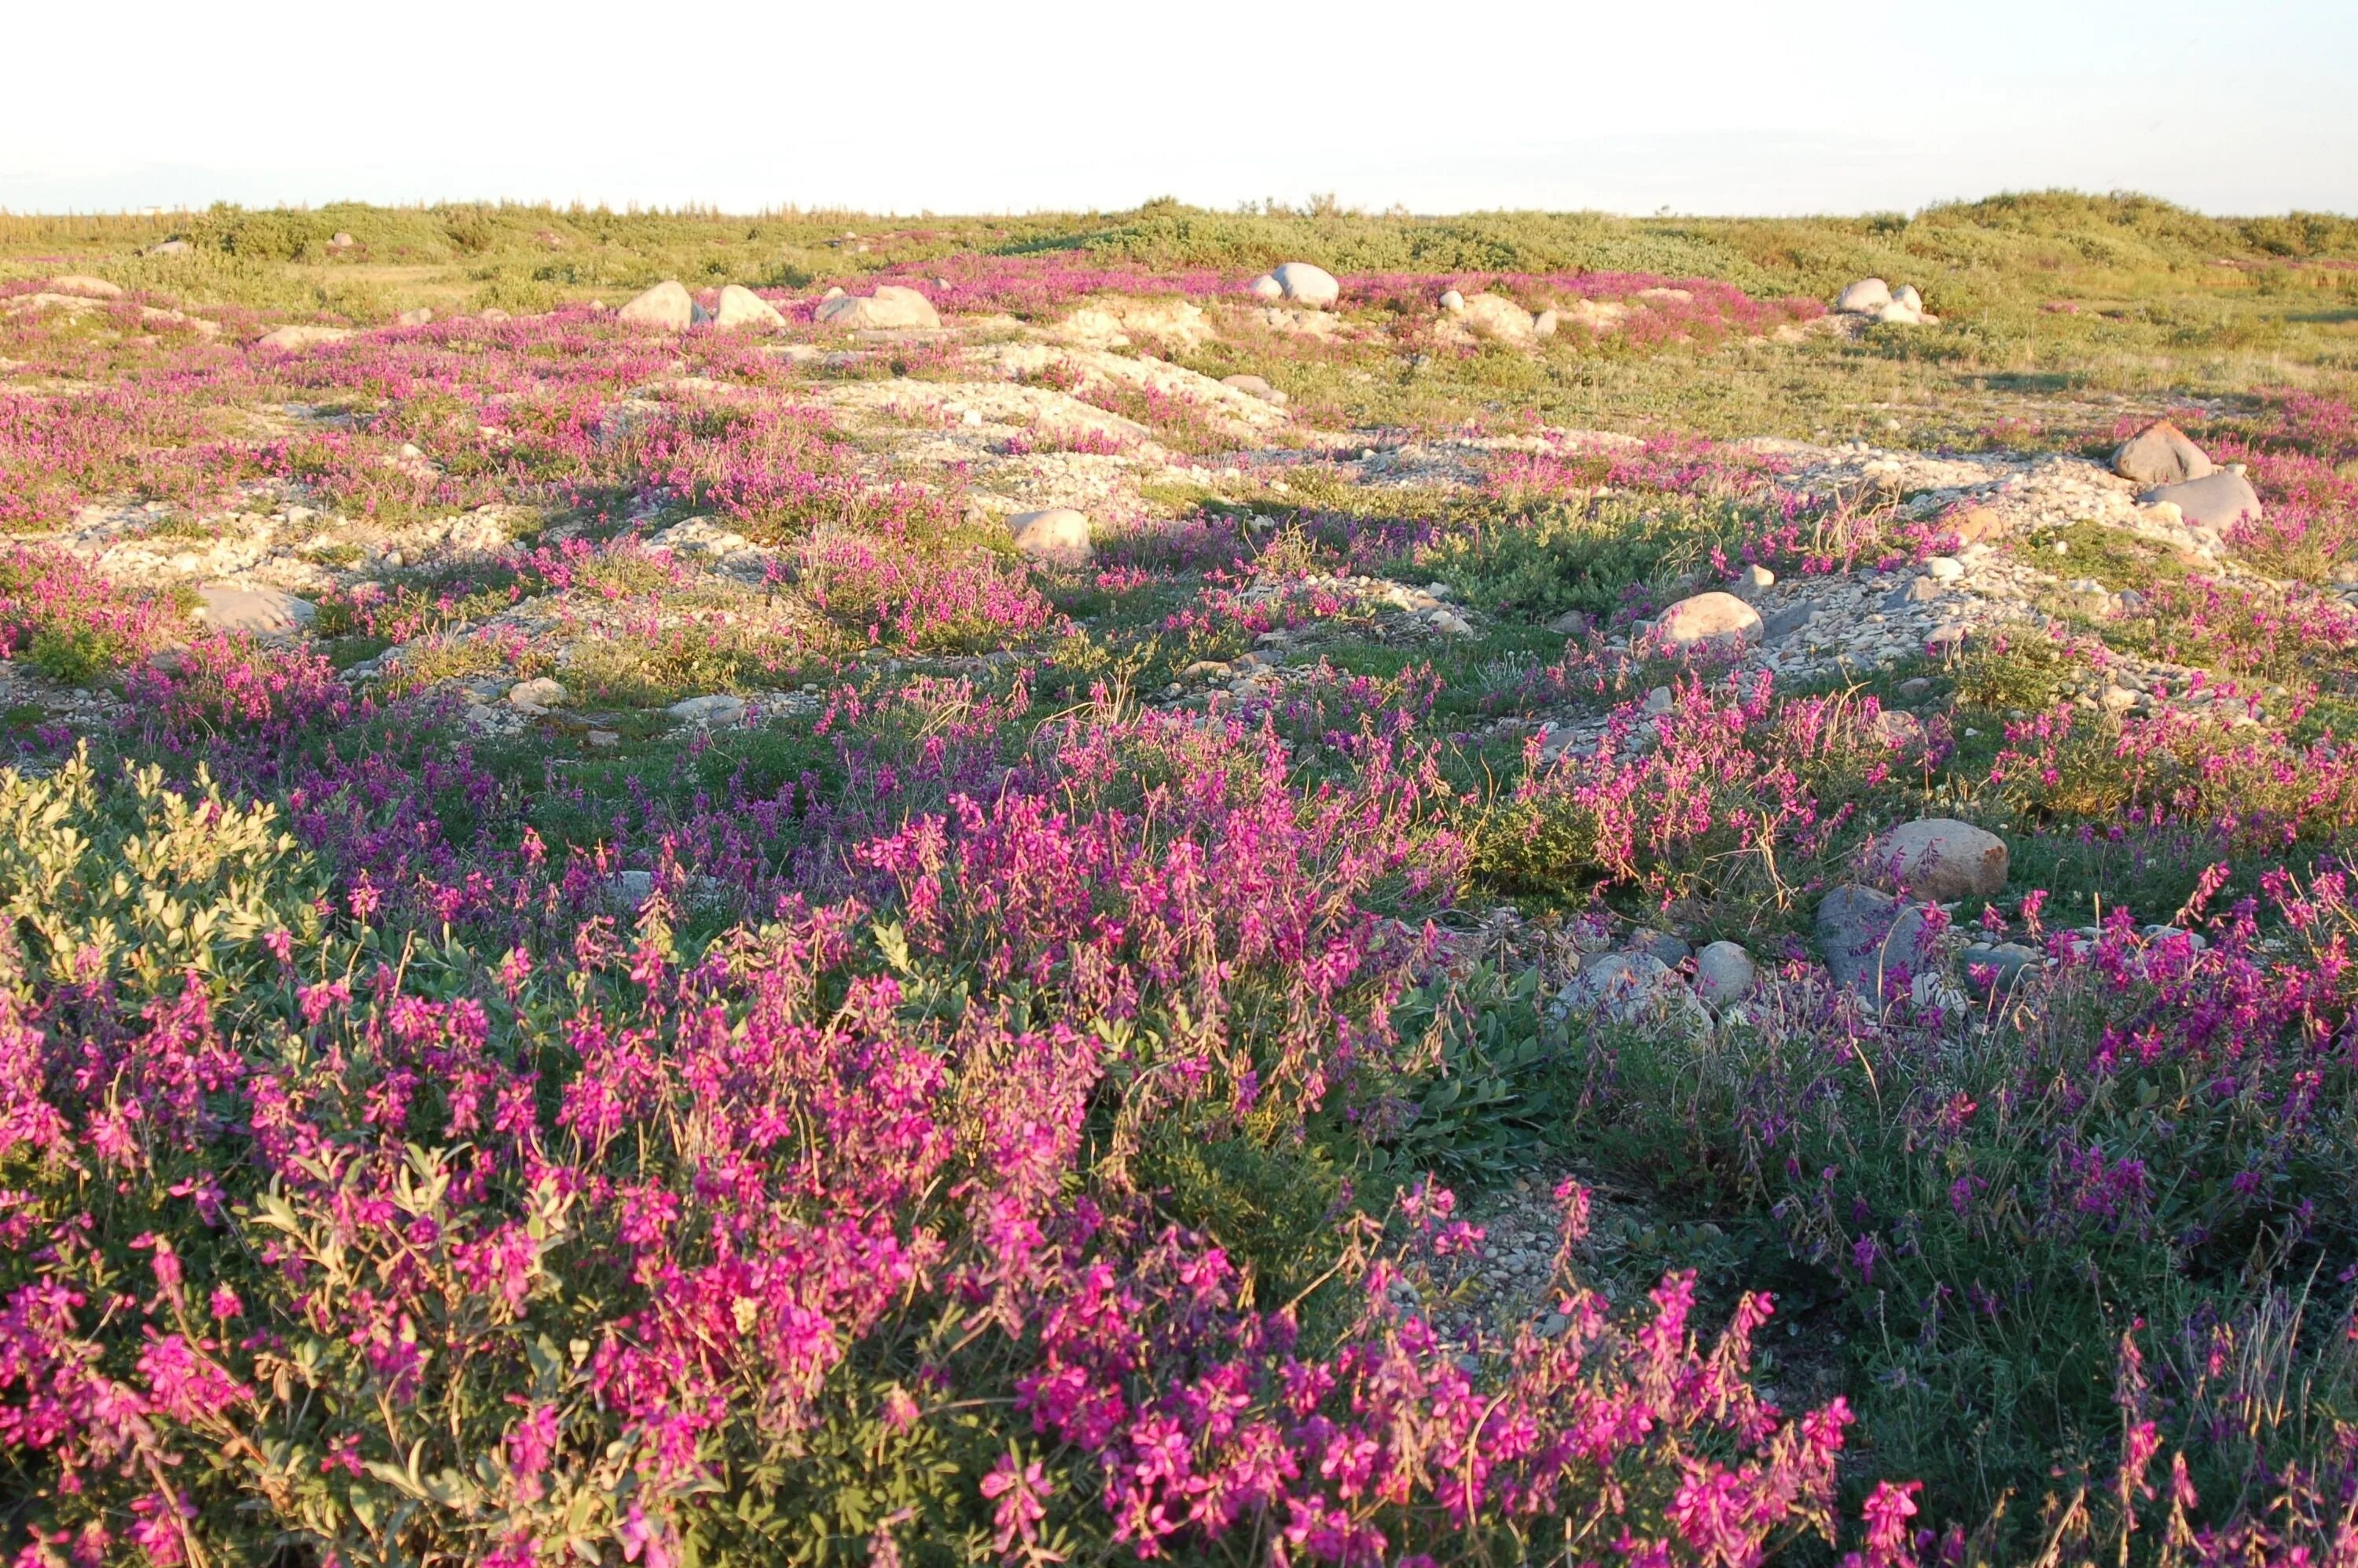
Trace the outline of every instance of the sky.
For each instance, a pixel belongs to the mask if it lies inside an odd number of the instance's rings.
[[[1032,0],[807,7],[788,0],[517,5],[502,0],[219,0],[203,7],[116,0],[99,11],[27,5],[11,18],[0,122],[0,208],[21,212],[203,205],[481,200],[954,213],[1124,208],[1160,195],[1215,208],[1330,192],[1347,206],[1442,213],[1507,207],[1714,214],[1889,211],[2025,189],[2136,189],[2218,214],[2358,210],[2358,0],[1715,0],[1319,5],[1301,0],[1195,0],[1186,7]]]

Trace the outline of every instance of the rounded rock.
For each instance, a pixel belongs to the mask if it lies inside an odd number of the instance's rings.
[[[199,586],[197,616],[218,630],[276,635],[294,632],[312,620],[317,611],[310,601],[274,588],[250,588],[230,583],[213,582]]]
[[[814,316],[818,324],[840,330],[901,330],[938,329],[942,323],[931,301],[917,290],[899,286],[886,285],[878,287],[871,297],[842,295],[822,300]]]
[[[1710,943],[1696,957],[1695,990],[1705,1001],[1717,1008],[1742,1000],[1749,992],[1757,979],[1757,967],[1745,948],[1735,942],[1723,940]]]
[[[1277,266],[1271,275],[1287,300],[1314,308],[1329,308],[1337,303],[1340,292],[1339,282],[1332,274],[1314,265],[1301,262],[1287,262]]]
[[[1924,916],[1920,909],[1877,889],[1845,883],[1830,891],[1821,902],[1815,916],[1816,935],[1827,966],[1837,983],[1877,1004],[1899,995],[1898,975],[1920,972],[1927,962]]]
[[[1535,336],[1535,318],[1515,301],[1495,294],[1483,293],[1463,302],[1461,313],[1467,326],[1478,333],[1509,341],[1518,341]]]
[[[1861,864],[1902,892],[1942,903],[1994,896],[2006,884],[2010,854],[2005,840],[1983,828],[1953,818],[1935,817],[1911,821],[1869,841],[1861,851]]]
[[[1092,554],[1091,525],[1086,514],[1073,508],[1052,508],[1015,514],[1008,519],[1009,531],[1017,550],[1031,558],[1062,566],[1086,565]]]
[[[2136,431],[2116,449],[2111,461],[2114,473],[2145,486],[2170,485],[2202,479],[2216,471],[2215,466],[2202,450],[2169,420],[2154,420]]]
[[[2167,503],[2177,506],[2187,524],[2223,529],[2244,520],[2259,521],[2263,514],[2260,500],[2245,476],[2233,470],[2222,470],[2185,482],[2160,485],[2142,492],[2137,500],[2147,505]]]
[[[643,291],[621,308],[616,315],[625,322],[667,330],[684,330],[693,323],[698,312],[692,297],[683,284],[674,279],[666,279]]]
[[[739,285],[730,284],[721,288],[712,319],[715,325],[723,329],[747,328],[761,330],[780,330],[786,325],[784,316],[750,289]]]
[[[298,324],[278,328],[258,339],[254,344],[255,348],[292,351],[344,340],[352,335],[351,330],[320,325]]]
[[[1887,283],[1878,277],[1866,277],[1855,282],[1843,289],[1836,298],[1833,308],[1838,312],[1868,315],[1877,314],[1894,301]]]
[[[1675,652],[1700,647],[1736,649],[1752,645],[1762,640],[1763,622],[1756,609],[1733,594],[1715,590],[1692,596],[1669,606],[1657,623],[1656,632],[1663,645]]]

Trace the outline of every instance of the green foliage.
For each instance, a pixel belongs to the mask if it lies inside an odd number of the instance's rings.
[[[64,685],[85,686],[121,667],[134,652],[130,639],[118,633],[86,624],[43,626],[32,634],[26,656],[27,664],[39,673]]]
[[[1732,547],[1741,535],[1743,518],[1735,507],[1673,497],[1540,503],[1526,513],[1487,524],[1478,522],[1434,545],[1425,561],[1478,608],[1540,622],[1573,608],[1604,615],[1619,608],[1634,588],[1668,589],[1709,565],[1713,547]]]
[[[103,785],[86,744],[48,777],[0,771],[0,910],[21,943],[27,970],[62,982],[112,979],[136,996],[163,996],[191,972],[224,990],[259,971],[258,935],[273,929],[317,937],[321,920],[311,902],[325,887],[324,874],[281,826],[276,807],[229,800],[200,767],[191,790],[168,787],[160,768],[128,768],[120,785]]]
[[[1551,1011],[1535,966],[1509,977],[1487,965],[1446,984],[1435,983],[1408,996],[1395,1016],[1395,1026],[1412,1038],[1423,1036],[1435,1059],[1428,1071],[1392,1088],[1397,1103],[1372,1113],[1389,1130],[1383,1137],[1384,1168],[1404,1182],[1429,1171],[1454,1184],[1487,1184],[1509,1170],[1543,1159],[1568,1109],[1563,1067],[1568,1040],[1566,1021]]]

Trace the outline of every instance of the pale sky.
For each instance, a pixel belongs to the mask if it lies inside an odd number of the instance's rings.
[[[1712,213],[1856,212],[2044,187],[2140,190],[2216,213],[2358,210],[2358,0],[1710,0],[1397,5],[1203,0],[1184,7],[1039,0],[807,6],[786,0],[524,6],[493,0],[112,1],[103,6],[26,5],[8,18],[0,87],[0,208],[27,211],[190,204],[502,199],[960,212],[1126,207],[1165,193],[1206,207],[1331,191],[1349,205],[1441,212],[1505,207]]]

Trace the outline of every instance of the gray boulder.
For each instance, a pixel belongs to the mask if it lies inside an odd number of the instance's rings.
[[[1725,1006],[1741,1000],[1748,994],[1757,979],[1757,967],[1744,947],[1736,943],[1723,940],[1707,945],[1696,957],[1695,989],[1704,1000],[1714,1006]]]
[[[748,703],[741,697],[727,694],[714,694],[687,698],[670,705],[666,710],[669,715],[682,722],[703,726],[728,726],[742,722],[748,710]]]
[[[2140,493],[2138,501],[2146,504],[2167,502],[2179,507],[2185,524],[2223,529],[2246,517],[2255,522],[2263,516],[2260,500],[2244,476],[2232,468],[2183,482],[2162,484]]]
[[[1629,952],[1650,954],[1667,967],[1674,967],[1691,956],[1692,950],[1687,943],[1674,935],[1653,930],[1640,929],[1631,933],[1625,948]]]
[[[1586,965],[1559,995],[1559,1000],[1570,1013],[1628,1026],[1666,1026],[1674,1033],[1693,1035],[1708,1033],[1710,1020],[1699,1000],[1670,968],[1650,953],[1606,953]]]
[[[2168,420],[2155,420],[2136,432],[2116,449],[2111,465],[2117,475],[2146,486],[2171,485],[2204,478],[2216,471],[2215,466],[2201,449]]]
[[[1968,986],[1976,995],[2006,995],[2011,991],[2025,974],[2035,972],[2043,966],[2043,956],[2036,949],[2023,944],[2008,943],[1976,943],[1967,946],[1960,955],[1960,963]]]
[[[2005,840],[1985,830],[1956,819],[1935,817],[1909,822],[1868,842],[1860,852],[1861,869],[1905,893],[1939,903],[1994,896],[2006,885],[2010,854]]]
[[[1814,922],[1818,943],[1834,981],[1878,1006],[1906,993],[1902,977],[1921,972],[1929,962],[1922,910],[1877,889],[1848,883],[1830,891],[1820,903]]]

